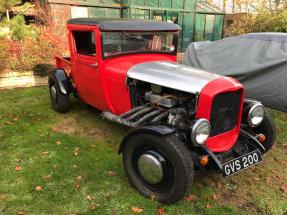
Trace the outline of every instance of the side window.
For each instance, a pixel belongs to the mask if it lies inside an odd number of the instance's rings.
[[[96,46],[94,36],[94,32],[84,31],[72,31],[73,37],[74,38],[75,50],[77,54],[85,55],[90,56],[96,56]]]

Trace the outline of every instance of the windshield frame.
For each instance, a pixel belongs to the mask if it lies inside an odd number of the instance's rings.
[[[141,30],[143,31],[102,31],[100,32],[101,46],[101,52],[102,58],[103,60],[113,58],[127,55],[140,54],[163,54],[172,56],[176,56],[177,55],[179,38],[180,35],[178,30],[170,31],[172,30],[164,31],[166,30],[158,31],[147,31]],[[173,52],[157,51],[145,51],[141,50],[137,51],[123,52],[119,54],[114,54],[109,56],[105,56],[104,51],[104,47],[103,34],[101,33],[108,33],[108,32],[112,33],[115,32],[124,33],[122,32],[131,33],[172,33],[176,36],[174,46],[175,44],[175,48]]]

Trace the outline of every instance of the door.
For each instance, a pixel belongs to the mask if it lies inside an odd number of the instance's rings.
[[[214,38],[214,31],[215,19],[215,15],[206,15],[205,20],[205,40],[213,41],[214,40],[213,36]]]
[[[216,15],[215,20],[214,38],[214,40],[218,40],[222,39],[223,28],[224,22],[224,16],[222,15]]]
[[[100,81],[100,77],[98,61],[98,57],[96,46],[97,46],[96,41],[96,30],[71,30],[71,36],[73,47],[71,58],[72,66],[73,76],[78,94],[81,99],[86,103],[96,108],[100,107],[99,106],[99,101],[102,96],[102,91]]]
[[[195,32],[195,41],[202,41],[206,38],[204,38],[205,26],[205,15],[203,14],[196,14]]]

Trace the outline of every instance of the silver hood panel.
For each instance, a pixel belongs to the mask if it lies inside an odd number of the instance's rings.
[[[177,63],[171,62],[160,61],[151,62],[138,64],[130,68],[127,74],[128,78],[131,78],[155,84],[166,87],[175,89],[186,92],[193,93],[199,93],[203,89],[205,85],[212,81],[221,77],[221,76],[214,74],[198,69]]]

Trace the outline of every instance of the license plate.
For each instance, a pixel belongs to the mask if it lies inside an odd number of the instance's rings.
[[[262,158],[260,150],[255,150],[257,151],[254,151],[239,157],[223,164],[222,167],[223,165],[222,173],[223,177],[226,177],[234,174],[245,169],[262,161]]]

